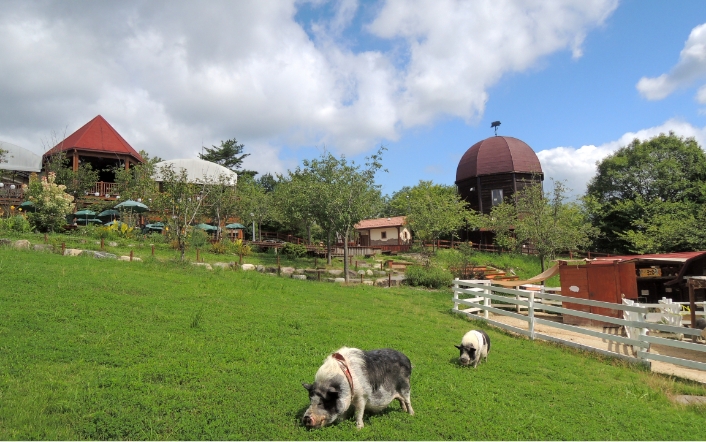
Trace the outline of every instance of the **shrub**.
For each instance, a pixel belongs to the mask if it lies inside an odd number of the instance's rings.
[[[27,214],[28,219],[31,225],[37,230],[41,232],[55,232],[61,230],[66,223],[66,215],[73,212],[74,206],[73,201],[74,197],[65,192],[67,186],[55,184],[56,174],[52,172],[38,180],[36,173],[30,176],[30,181],[27,191],[28,199],[35,204],[35,212],[31,212]]]
[[[244,244],[242,240],[239,239],[231,243],[229,247],[232,252],[236,255],[243,256],[248,256],[252,251],[251,245]]]
[[[30,223],[22,215],[18,215],[4,219],[0,219],[0,232],[30,233],[32,229]]]
[[[285,243],[281,250],[283,254],[290,258],[300,258],[306,255],[307,251],[307,246],[290,243]]]
[[[229,245],[224,241],[222,240],[211,244],[209,252],[216,254],[224,254],[228,252],[229,248]]]
[[[191,231],[188,242],[192,246],[198,248],[202,247],[210,242],[210,235],[203,230],[194,228]]]
[[[420,286],[438,289],[450,286],[453,279],[452,274],[448,271],[441,268],[430,266],[408,266],[405,272],[408,284],[414,286]]]

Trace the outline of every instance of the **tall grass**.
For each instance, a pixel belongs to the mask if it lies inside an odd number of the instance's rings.
[[[35,439],[305,440],[574,439],[649,439],[678,440],[703,438],[706,416],[703,408],[676,406],[667,397],[676,393],[706,394],[702,386],[659,376],[618,362],[516,337],[486,327],[493,343],[488,362],[475,369],[459,367],[454,346],[468,329],[485,327],[449,313],[451,292],[401,288],[351,287],[273,277],[252,272],[207,271],[201,268],[156,261],[131,263],[0,249],[0,440]],[[328,353],[344,345],[367,349],[393,347],[407,354],[413,363],[412,396],[416,416],[403,414],[396,402],[384,413],[365,417],[366,427],[358,432],[352,419],[317,431],[306,431],[298,422],[309,401],[301,382],[309,382]]]

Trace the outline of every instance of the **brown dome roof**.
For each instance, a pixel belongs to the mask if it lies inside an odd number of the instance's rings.
[[[502,136],[493,136],[479,142],[468,149],[461,159],[457,168],[456,183],[468,178],[492,174],[517,172],[524,173],[542,173],[542,168],[537,156],[530,146],[517,138]]]

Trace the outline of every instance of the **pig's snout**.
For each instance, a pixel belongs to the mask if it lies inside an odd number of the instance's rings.
[[[465,355],[460,357],[460,363],[463,365],[469,365],[470,361],[470,358],[467,356]]]
[[[307,427],[308,428],[312,428],[316,426],[316,418],[310,415],[305,415],[302,419],[303,425]]]

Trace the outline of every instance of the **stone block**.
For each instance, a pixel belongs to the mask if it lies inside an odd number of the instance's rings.
[[[206,268],[208,270],[212,270],[212,266],[208,263],[194,262],[196,263],[192,263],[192,265]]]
[[[292,277],[293,279],[302,280],[306,280],[307,278],[307,276],[302,274],[293,274]]]
[[[26,240],[17,240],[12,243],[13,248],[18,249],[29,249],[31,245],[30,241]]]
[[[82,254],[83,252],[83,250],[79,249],[68,249],[68,248],[64,250],[63,256],[78,256]]]
[[[242,264],[241,267],[242,270],[247,271],[252,271],[256,269],[256,266],[252,264]]]

